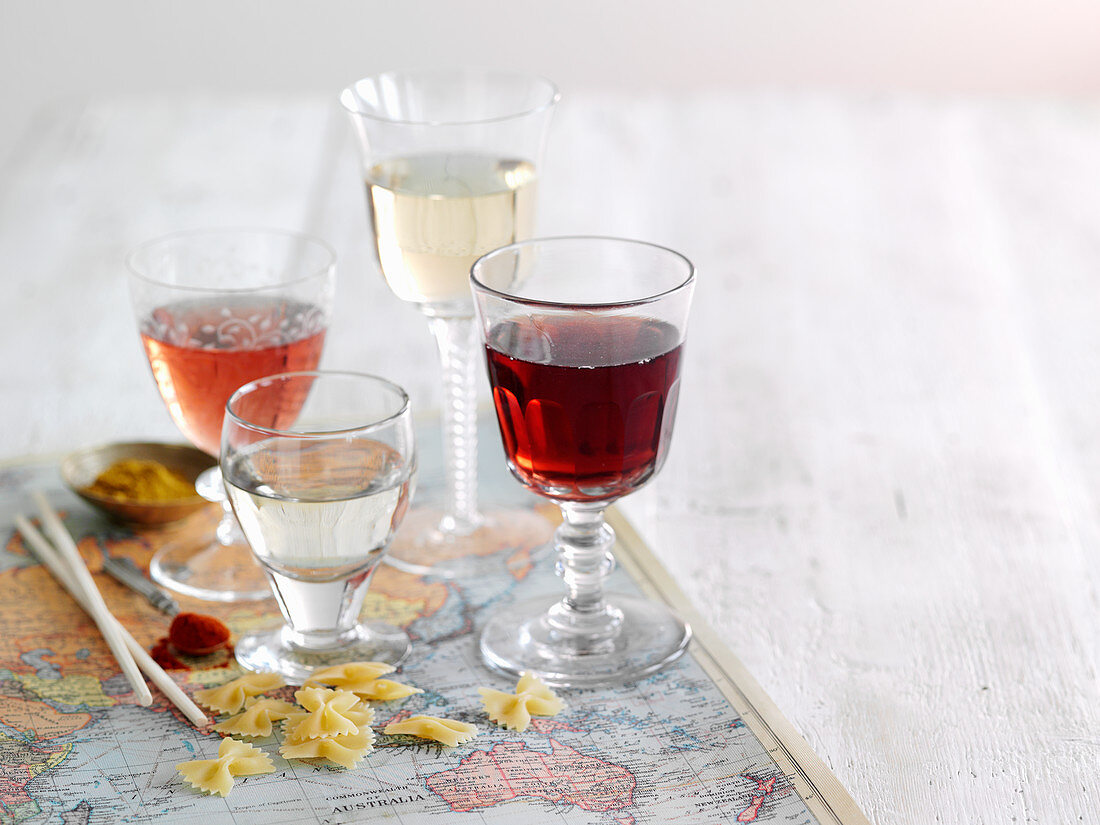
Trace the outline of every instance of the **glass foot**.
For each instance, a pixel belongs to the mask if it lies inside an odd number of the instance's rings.
[[[474,531],[464,535],[447,532],[440,528],[443,510],[432,508],[414,509],[407,515],[383,562],[412,575],[428,575],[446,578],[463,578],[483,575],[503,565],[507,568],[527,566],[549,550],[554,527],[546,518],[529,509],[495,509],[483,514],[483,521]]]
[[[380,622],[364,622],[356,626],[334,646],[320,649],[306,648],[293,643],[292,632],[285,624],[240,637],[235,647],[235,655],[239,665],[248,670],[280,673],[290,684],[302,684],[317,670],[328,666],[354,661],[379,661],[398,666],[407,658],[411,649],[410,639],[402,629]]]
[[[269,582],[247,544],[239,543],[224,545],[219,542],[192,545],[180,543],[166,545],[155,554],[150,563],[150,575],[156,582],[178,593],[207,601],[226,602],[250,601],[272,598]]]
[[[607,610],[590,620],[585,616],[571,627],[554,615],[562,599],[545,597],[497,609],[481,634],[480,650],[485,663],[493,670],[513,676],[530,670],[548,684],[563,687],[583,688],[627,683],[653,673],[679,658],[686,650],[691,638],[690,627],[664,606],[646,599],[619,594],[607,594]]]

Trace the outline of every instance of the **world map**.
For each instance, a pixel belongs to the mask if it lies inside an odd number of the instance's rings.
[[[561,592],[550,558],[515,563],[516,548],[500,548],[492,575],[451,581],[420,578],[383,565],[373,580],[363,614],[405,627],[414,641],[414,652],[400,672],[400,679],[424,689],[424,693],[376,706],[376,751],[350,771],[323,762],[286,760],[279,755],[280,733],[256,742],[277,765],[273,774],[241,778],[228,798],[202,796],[178,779],[176,763],[215,755],[221,737],[209,727],[197,730],[155,691],[152,707],[139,707],[92,623],[34,559],[11,524],[15,513],[32,511],[26,490],[43,489],[60,510],[114,615],[147,647],[166,632],[168,619],[100,572],[103,551],[146,565],[153,549],[173,534],[136,534],[107,522],[57,485],[55,466],[43,461],[0,470],[0,825],[107,822],[171,822],[222,825],[355,822],[384,813],[398,823],[550,823],[817,823],[796,787],[691,652],[668,669],[636,683],[610,689],[562,691],[567,708],[552,719],[536,719],[522,735],[489,723],[477,693],[479,685],[508,690],[514,685],[482,667],[475,652],[475,630],[490,609],[514,599]],[[475,723],[480,735],[455,749],[380,732],[389,722],[420,712]],[[219,613],[236,633],[278,621],[273,602],[224,609]],[[205,669],[172,672],[188,692],[222,683],[237,673],[224,656]],[[612,576],[612,590],[637,594],[637,584],[620,568]],[[202,515],[186,529],[208,528]],[[184,607],[211,612],[210,605],[195,603]]]

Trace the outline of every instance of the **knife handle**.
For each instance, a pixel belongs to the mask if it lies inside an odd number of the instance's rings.
[[[146,598],[154,607],[170,616],[174,616],[180,612],[180,607],[176,600],[148,579],[130,558],[104,558],[103,568],[107,573],[118,581]]]

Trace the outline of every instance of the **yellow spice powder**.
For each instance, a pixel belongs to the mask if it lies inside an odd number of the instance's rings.
[[[91,494],[125,501],[164,501],[188,498],[196,495],[195,486],[180,474],[155,461],[140,459],[128,459],[114,463],[98,476],[93,484],[85,489]]]

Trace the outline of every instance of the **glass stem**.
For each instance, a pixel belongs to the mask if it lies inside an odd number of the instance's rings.
[[[429,328],[437,343],[442,371],[444,392],[443,413],[443,448],[446,494],[440,528],[445,534],[467,535],[477,528],[482,520],[478,512],[476,371],[476,324],[472,317],[435,316],[429,318]]]
[[[196,481],[196,490],[205,500],[220,504],[223,511],[216,530],[217,541],[224,546],[229,546],[247,543],[226,495],[220,467],[216,466],[203,472]]]
[[[591,504],[565,503],[561,505],[564,520],[554,534],[554,546],[560,556],[555,570],[567,586],[568,595],[549,610],[549,622],[562,641],[583,639],[584,652],[597,653],[617,635],[622,621],[622,612],[604,602],[603,584],[615,566],[612,550],[615,540],[614,530],[604,522],[604,503]]]
[[[321,650],[338,648],[347,643],[357,632],[356,627],[370,580],[377,565],[373,564],[369,569],[348,578],[324,582],[310,582],[296,580],[269,569],[269,579],[277,602],[287,624],[283,632],[284,639],[292,645],[308,650]]]

